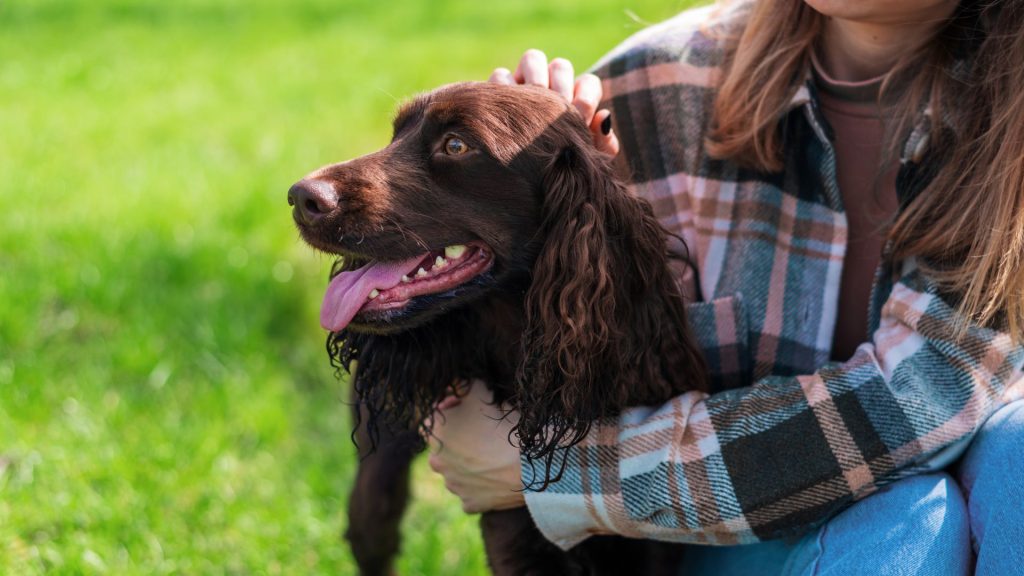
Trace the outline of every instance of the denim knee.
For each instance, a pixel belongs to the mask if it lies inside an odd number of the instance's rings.
[[[969,495],[980,488],[987,493],[991,490],[1000,495],[1011,493],[1022,479],[1021,475],[1024,470],[1024,399],[1007,405],[994,413],[983,425],[968,448],[960,465],[959,470],[961,485]],[[977,485],[979,481],[984,484],[984,488]]]
[[[978,556],[977,575],[1013,573],[1024,567],[1024,552],[1019,544],[1024,541],[1024,487],[1021,483],[1024,476],[1024,401],[1016,401],[1000,409],[984,424],[967,450],[958,469],[958,475],[967,499],[973,547]]]
[[[906,478],[857,503],[831,520],[816,533],[805,538],[791,556],[783,573],[789,575],[827,575],[864,574],[902,576],[965,575],[969,573],[970,551],[967,509],[961,492],[955,481],[945,472]]]

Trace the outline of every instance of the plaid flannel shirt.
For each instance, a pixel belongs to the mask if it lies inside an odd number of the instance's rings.
[[[702,300],[689,306],[689,318],[712,370],[713,393],[688,392],[661,406],[629,409],[618,421],[598,424],[583,442],[565,451],[567,465],[562,479],[542,491],[527,491],[526,502],[538,526],[548,538],[565,549],[596,533],[716,545],[748,543],[803,533],[857,500],[900,478],[945,467],[963,451],[976,430],[997,407],[1022,395],[1020,376],[1024,353],[1004,332],[972,325],[963,340],[954,339],[957,311],[910,262],[883,264],[876,276],[870,315],[871,336],[846,363],[829,362],[848,228],[835,178],[835,155],[810,82],[798,91],[783,122],[787,154],[781,174],[756,173],[703,155],[702,147],[722,55],[720,45],[706,32],[710,17],[723,18],[707,8],[687,12],[635,35],[597,64],[636,194],[649,200],[664,227],[684,238],[698,271],[686,280]],[[904,201],[928,180],[927,122],[921,122],[908,139],[896,189]],[[524,480],[531,481],[532,465],[523,459]]]

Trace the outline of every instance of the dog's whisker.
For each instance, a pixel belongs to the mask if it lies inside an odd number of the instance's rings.
[[[399,98],[395,96],[383,88],[377,85],[376,90],[388,96],[393,99],[396,104],[400,103],[402,100]]]
[[[409,212],[414,215],[422,218],[431,220],[440,224],[446,226],[448,223],[440,218],[429,214],[417,211],[412,209],[408,209]]]
[[[410,234],[414,242],[418,244],[422,249],[429,251],[431,248],[426,241],[417,234],[410,232]]]
[[[389,216],[384,216],[391,224],[402,236],[404,240],[408,240],[409,235],[405,229],[395,220]],[[383,225],[382,227],[381,227],[383,232]]]
[[[403,229],[395,223],[396,227],[401,228],[404,233],[408,233],[419,246],[425,250],[429,250],[433,248],[415,232]],[[434,221],[445,226],[446,222],[441,219],[428,214],[423,213],[412,210],[410,210],[411,213],[417,216]]]
[[[424,250],[429,251],[431,248],[421,237],[414,232],[406,229],[402,226],[393,218],[389,216],[384,216],[398,232],[402,234],[403,239],[410,239]]]

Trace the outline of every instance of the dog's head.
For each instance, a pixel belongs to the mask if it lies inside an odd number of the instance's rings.
[[[646,203],[630,195],[614,175],[610,158],[595,150],[582,117],[560,96],[551,90],[483,83],[449,85],[417,98],[398,111],[391,143],[379,152],[317,170],[291,188],[288,199],[303,239],[318,249],[342,256],[344,263],[331,281],[322,309],[321,324],[334,333],[350,332],[388,337],[422,327],[444,314],[466,307],[492,291],[502,290],[522,301],[525,329],[519,339],[521,356],[514,400],[522,415],[518,430],[524,452],[533,456],[549,456],[556,445],[580,440],[593,420],[614,414],[629,404],[664,401],[681,387],[700,388],[704,381],[702,361],[686,327],[682,298],[667,266],[666,236]],[[404,386],[392,371],[410,368],[389,358],[376,376],[390,380],[390,388]],[[407,392],[405,400],[436,401],[438,392]],[[387,413],[400,403],[393,389],[377,408]],[[366,362],[386,362],[356,353],[363,374]],[[404,379],[414,382],[423,374],[410,372]],[[435,365],[427,374],[445,373]],[[401,414],[423,415],[398,407]]]
[[[392,142],[380,151],[346,162],[323,167],[293,186],[288,195],[295,220],[305,241],[321,250],[344,257],[344,270],[334,277],[323,304],[322,325],[334,332],[347,328],[362,332],[393,333],[419,326],[439,314],[469,302],[492,287],[527,278],[542,239],[538,234],[543,220],[544,178],[558,152],[568,147],[577,148],[586,136],[580,117],[552,91],[483,83],[449,85],[421,96],[402,107],[395,118]]]

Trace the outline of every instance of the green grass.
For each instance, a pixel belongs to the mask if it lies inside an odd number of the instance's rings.
[[[585,66],[640,26],[625,11],[655,22],[684,7],[678,0],[458,1],[310,1],[0,0],[0,574],[352,574],[355,569],[340,536],[354,464],[343,383],[335,381],[325,359],[317,312],[329,264],[299,242],[284,198],[288,185],[316,166],[372,151],[387,142],[392,108],[404,97],[449,81],[484,78],[498,64],[513,67],[523,49],[536,46]],[[475,523],[420,463],[415,474],[416,502],[406,521],[402,574],[480,574],[484,565]]]

